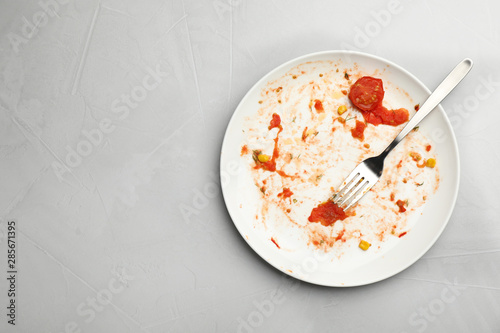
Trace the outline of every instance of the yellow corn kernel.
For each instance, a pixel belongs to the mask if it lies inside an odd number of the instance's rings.
[[[345,112],[347,111],[347,107],[344,105],[342,105],[338,107],[338,114],[341,115]]]
[[[359,244],[359,248],[360,248],[365,251],[369,249],[368,248],[372,245],[368,242],[363,240],[361,240]]]
[[[428,159],[426,162],[426,166],[430,168],[434,168],[436,164],[436,159],[432,158]]]
[[[268,162],[270,160],[270,156],[263,154],[259,154],[258,156],[258,160],[263,163]]]

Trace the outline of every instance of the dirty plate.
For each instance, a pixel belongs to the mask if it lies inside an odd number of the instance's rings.
[[[459,161],[456,140],[448,119],[441,105],[420,124],[420,131],[433,142],[433,146],[439,162],[440,184],[438,190],[426,203],[410,224],[412,230],[404,237],[393,241],[380,251],[348,251],[339,259],[333,258],[327,253],[297,242],[297,247],[292,251],[279,248],[270,241],[270,236],[265,229],[259,226],[254,213],[258,203],[258,188],[254,185],[248,161],[241,156],[241,149],[246,137],[245,128],[247,119],[256,115],[262,91],[266,84],[281,77],[291,69],[301,64],[320,61],[332,61],[346,68],[356,67],[367,73],[380,72],[379,77],[404,91],[408,92],[414,101],[422,103],[431,92],[417,78],[401,67],[389,61],[375,56],[357,52],[343,51],[329,51],[306,55],[290,61],[274,69],[255,84],[244,97],[233,114],[226,131],[223,143],[220,162],[222,191],[227,208],[236,227],[244,239],[256,253],[273,266],[286,274],[310,283],[327,286],[357,286],[373,283],[390,277],[400,272],[418,260],[433,245],[444,229],[450,217],[457,197],[459,181]]]

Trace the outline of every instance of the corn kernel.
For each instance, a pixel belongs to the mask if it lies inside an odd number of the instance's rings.
[[[371,245],[369,242],[362,240],[361,240],[359,244],[359,246],[362,250],[366,251]]]
[[[347,107],[344,105],[342,105],[338,107],[338,114],[341,115],[345,112],[347,111]]]
[[[258,156],[258,160],[263,163],[268,162],[270,160],[270,156],[263,154],[259,154]]]
[[[426,166],[430,168],[434,168],[436,164],[436,159],[432,158],[428,159],[426,162]]]

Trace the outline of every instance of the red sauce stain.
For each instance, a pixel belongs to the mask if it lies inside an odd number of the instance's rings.
[[[400,238],[407,234],[407,232],[404,232],[402,233],[398,236]]]
[[[271,122],[270,120],[270,126],[267,128],[270,130],[274,128],[279,128],[281,132],[282,128],[281,123],[281,119],[279,115],[275,113],[273,113],[272,118]]]
[[[364,139],[364,131],[366,127],[366,125],[364,122],[357,120],[356,119],[356,124],[355,128],[351,129],[351,133],[353,138],[359,139],[361,141],[365,140]]]
[[[275,128],[279,128],[278,134],[274,140],[275,144],[274,145],[273,154],[270,160],[266,162],[259,162],[258,157],[259,151],[254,151],[254,159],[256,162],[255,169],[261,168],[265,170],[273,172],[276,171],[276,160],[279,156],[279,151],[278,147],[279,135],[283,129],[281,125],[281,121],[280,116],[274,113],[270,122],[269,130]]]
[[[330,200],[320,204],[312,210],[311,214],[308,219],[311,222],[318,222],[325,226],[329,226],[339,220],[343,220],[348,217],[344,210],[338,206]]]
[[[283,191],[277,195],[278,197],[282,198],[282,199],[291,197],[293,194],[293,192],[288,188],[283,188]]]
[[[248,153],[249,151],[247,145],[243,145],[241,149],[241,156],[242,156]]]
[[[286,177],[294,179],[298,177],[295,176],[287,175],[284,171],[277,169],[276,172],[278,174],[282,177]]]
[[[390,195],[390,201],[394,201],[395,199],[395,195],[396,194],[392,193]]]
[[[267,187],[264,186],[260,187],[261,194],[262,193],[265,197],[266,188]]]
[[[275,244],[278,249],[280,249],[280,247],[274,238],[271,238],[271,241]]]
[[[339,241],[341,240],[345,242],[345,238],[343,238],[345,231],[345,229],[344,229],[340,232],[339,233],[335,239],[335,241]]]
[[[385,92],[384,92],[382,80],[368,76],[364,76],[356,81],[350,88],[349,97],[351,101],[361,112],[366,121],[376,126],[380,124],[395,126],[402,124],[408,121],[409,117],[409,112],[403,108],[393,110],[389,110],[382,105]]]
[[[414,107],[415,111],[419,111],[420,105],[418,104],[417,103]]]
[[[417,167],[420,168],[424,168],[426,166],[426,162],[424,159],[423,162],[421,164],[417,164]]]
[[[416,163],[417,161],[417,167],[420,168],[424,168],[426,166],[426,162],[425,159],[422,160],[422,157],[419,153],[415,152],[410,152],[410,154],[409,154]],[[420,161],[423,160],[421,161],[423,162],[419,164],[418,162]]]
[[[321,101],[317,99],[316,98],[314,106],[317,112],[319,113],[324,112],[324,109]]]
[[[302,134],[302,141],[306,142],[305,141],[305,140],[307,137],[307,132],[306,134],[308,127],[305,127]]]
[[[347,238],[345,236],[345,229],[343,229],[335,236],[334,237],[324,234],[320,232],[312,232],[310,236],[310,242],[315,246],[318,248],[331,247],[333,247],[335,243],[340,241],[342,242],[346,242]]]
[[[427,145],[426,147],[426,151],[429,152],[431,150],[432,146],[431,145]]]
[[[348,93],[347,90],[341,90],[341,92],[345,95],[349,94]]]
[[[268,161],[266,162],[262,162],[257,159],[261,152],[262,151],[256,150],[253,153],[253,158],[255,162],[256,163],[254,168],[257,169],[262,169],[273,172],[276,171],[275,152],[276,151],[279,155],[279,151],[277,151],[277,148],[275,143],[275,149],[274,149],[272,158]]]
[[[274,128],[280,128],[274,141],[274,146],[273,153],[270,159],[266,162],[262,162],[258,160],[258,156],[262,151],[255,150],[253,153],[253,158],[256,164],[254,168],[257,169],[263,169],[272,172],[277,172],[280,176],[285,177],[289,177],[294,178],[296,177],[288,175],[281,170],[276,170],[276,160],[279,156],[279,147],[278,149],[279,136],[283,129],[281,123],[281,119],[279,115],[273,112],[272,118],[270,122],[269,129],[270,130]]]
[[[409,154],[412,159],[417,162],[421,160],[422,158],[422,157],[419,153],[415,152],[410,152]]]
[[[402,213],[400,212],[405,212],[406,210],[407,209],[403,206],[405,206],[405,202],[401,200],[398,200],[396,203],[396,204],[399,208],[399,212]]]
[[[402,161],[401,159],[397,165],[397,168],[401,168],[402,166]]]

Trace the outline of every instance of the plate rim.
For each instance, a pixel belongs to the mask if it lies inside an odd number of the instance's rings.
[[[374,59],[385,64],[395,68],[407,75],[424,90],[428,94],[432,93],[423,82],[410,72],[401,66],[389,60],[379,56],[363,52],[350,50],[325,50],[310,53],[293,58],[275,67],[266,73],[249,88],[234,110],[226,127],[221,147],[219,163],[219,174],[224,203],[233,223],[240,235],[255,253],[263,260],[276,269],[293,278],[315,285],[327,287],[336,287],[347,288],[368,285],[385,280],[402,272],[422,258],[435,244],[448,224],[454,211],[458,195],[460,184],[460,157],[456,137],[449,119],[441,104],[438,105],[437,110],[443,117],[446,126],[449,130],[450,134],[449,140],[451,140],[454,155],[456,156],[456,179],[452,179],[453,187],[453,194],[451,198],[451,204],[446,215],[445,221],[425,248],[413,259],[408,261],[408,263],[380,277],[375,278],[362,283],[346,284],[329,284],[313,281],[308,277],[300,277],[280,267],[269,260],[257,249],[252,244],[245,236],[243,232],[235,221],[233,209],[228,204],[226,199],[227,195],[227,186],[222,180],[224,170],[223,165],[224,153],[228,138],[228,134],[231,124],[235,122],[236,113],[249,97],[251,93],[274,73],[288,67],[292,64],[299,61],[314,57],[337,55],[355,55]]]

